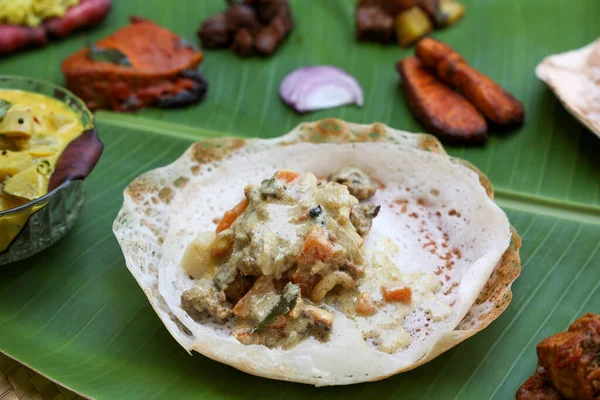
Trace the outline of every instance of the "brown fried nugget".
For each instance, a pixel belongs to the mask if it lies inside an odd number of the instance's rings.
[[[448,46],[432,38],[424,38],[416,45],[416,56],[428,67],[434,69],[442,80],[459,90],[468,100],[480,110],[487,119],[495,124],[503,126],[517,125],[523,123],[524,117],[524,109],[522,104],[493,80],[469,65],[458,53]]]
[[[437,78],[434,74],[427,70],[417,58],[409,57],[398,63],[396,68],[402,76],[404,91],[410,108],[417,119],[430,131],[447,143],[484,143],[487,139],[487,125],[483,116],[464,97]]]

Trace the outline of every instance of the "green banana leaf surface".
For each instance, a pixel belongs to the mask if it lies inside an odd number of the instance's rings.
[[[429,363],[413,371],[378,382],[333,388],[317,388],[253,377],[195,354],[191,357],[169,335],[127,269],[110,227],[122,203],[122,190],[140,173],[173,162],[192,142],[213,136],[278,137],[299,123],[333,116],[357,123],[383,122],[397,129],[419,132],[423,129],[413,118],[400,91],[394,64],[414,50],[355,42],[353,0],[292,0],[298,26],[278,53],[267,59],[241,59],[227,51],[207,51],[202,68],[211,85],[205,103],[180,110],[148,109],[135,114],[97,113],[97,127],[107,148],[97,168],[86,182],[86,202],[76,227],[53,247],[29,259],[0,268],[0,351],[84,396],[101,399],[337,399],[360,398],[397,399],[513,399],[515,391],[536,368],[535,346],[541,339],[564,329],[583,312],[600,312],[600,140],[578,123],[534,74],[534,67],[547,55],[581,47],[600,36],[600,2],[596,0],[462,0],[468,10],[463,22],[433,35],[457,49],[471,64],[496,80],[526,104],[526,125],[510,133],[493,132],[485,148],[447,147],[451,155],[467,159],[488,175],[496,190],[496,198],[523,239],[522,273],[513,286],[513,300],[506,312],[487,329]],[[24,75],[64,84],[59,65],[65,57],[84,46],[86,36],[96,41],[126,23],[132,14],[153,20],[193,41],[201,21],[225,7],[221,0],[115,0],[111,16],[99,27],[42,48],[0,59],[0,74]],[[365,105],[299,115],[284,106],[278,95],[280,81],[294,68],[317,64],[333,64],[356,76],[365,91]]]

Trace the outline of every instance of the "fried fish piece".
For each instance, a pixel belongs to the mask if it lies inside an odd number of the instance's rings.
[[[417,58],[409,57],[398,63],[396,67],[402,77],[404,90],[409,106],[416,118],[430,131],[447,143],[484,143],[487,139],[487,125],[483,116],[460,94],[438,79],[434,74],[427,70]]]
[[[457,52],[443,43],[431,38],[424,38],[416,45],[416,55],[424,65],[435,70],[440,78],[447,83],[459,90],[472,104],[476,106],[489,121],[502,126],[517,125],[523,123],[524,117],[524,109],[522,104],[493,80],[469,65]]]
[[[545,339],[537,345],[538,367],[536,374],[526,381],[517,393],[517,400],[549,400],[553,399],[596,400],[600,398],[600,315],[588,313],[571,324],[566,332],[562,332]]]
[[[82,49],[65,59],[61,67],[66,79],[67,87],[86,102],[89,108],[94,109],[103,108],[121,112],[134,110],[149,106],[155,106],[167,108],[183,106],[203,100],[207,90],[207,83],[196,69],[203,60],[203,53],[172,32],[150,21],[133,16],[130,24],[94,44],[95,51],[111,51],[124,56],[127,62],[122,64],[122,60],[94,60],[91,53],[92,47]]]

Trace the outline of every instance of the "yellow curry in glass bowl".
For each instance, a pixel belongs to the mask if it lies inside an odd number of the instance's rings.
[[[64,103],[41,94],[17,90],[0,90],[0,212],[25,204],[46,194],[50,177],[61,153],[71,141],[83,132],[83,126],[77,114]]]
[[[95,166],[103,150],[103,144],[99,139],[95,128],[93,115],[87,108],[84,102],[67,90],[51,83],[24,77],[0,76],[0,265],[17,261],[30,256],[50,246],[66,233],[74,225],[84,201],[84,180]]]

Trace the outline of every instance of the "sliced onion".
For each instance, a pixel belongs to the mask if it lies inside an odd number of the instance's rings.
[[[357,80],[342,69],[331,66],[316,66],[312,67],[303,67],[290,72],[283,81],[280,88],[280,94],[285,103],[298,112],[306,112],[337,107],[344,105],[355,104],[362,107],[364,101],[363,92]]]

